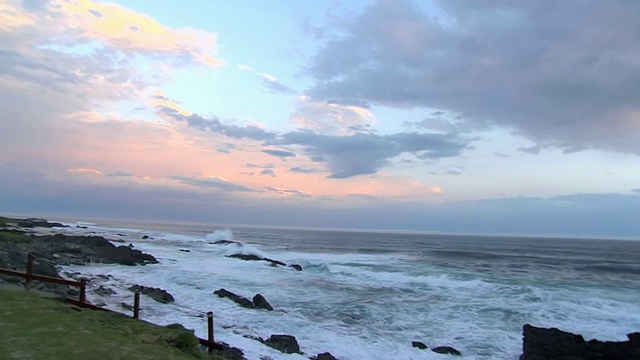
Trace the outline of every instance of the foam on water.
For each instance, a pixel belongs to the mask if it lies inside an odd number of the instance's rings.
[[[222,230],[217,230],[214,232],[207,235],[206,234],[205,240],[211,242],[213,242],[223,240],[233,240],[233,234],[231,230],[229,229],[224,229]]]
[[[556,284],[551,281],[541,282],[535,273],[529,274],[531,281],[506,281],[476,273],[462,267],[456,270],[417,260],[410,254],[388,254],[303,253],[290,251],[281,244],[240,244],[216,245],[208,242],[234,239],[231,230],[224,230],[200,237],[132,229],[90,226],[86,228],[65,228],[67,232],[93,233],[132,243],[136,249],[153,254],[161,263],[153,265],[129,267],[113,265],[69,266],[65,270],[95,275],[112,275],[107,279],[95,278],[90,285],[89,300],[107,303],[110,308],[125,312],[119,302],[133,303],[133,294],[126,288],[135,284],[164,288],[176,297],[176,304],[161,304],[143,296],[141,317],[159,324],[180,323],[194,329],[199,336],[206,337],[206,322],[199,312],[215,311],[216,338],[244,349],[247,359],[259,359],[262,354],[275,359],[303,359],[327,350],[340,359],[444,359],[449,357],[410,347],[412,340],[422,341],[430,346],[451,345],[464,352],[463,359],[517,359],[521,351],[521,326],[525,323],[557,327],[606,340],[623,340],[626,333],[640,329],[640,300],[637,293],[623,289],[613,289],[605,294],[598,288]],[[265,337],[282,333],[295,335],[307,356],[286,355],[242,336],[247,335]],[[219,298],[211,293],[222,287],[249,298],[258,293],[263,294],[276,309],[272,312],[241,308],[227,299]],[[274,267],[263,261],[244,261],[226,257],[231,253],[251,254],[303,265],[302,273],[287,267]],[[117,295],[102,297],[91,291],[102,284],[116,290]]]

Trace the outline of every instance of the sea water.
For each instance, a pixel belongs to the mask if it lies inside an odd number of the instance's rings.
[[[207,332],[205,312],[214,312],[215,339],[243,349],[248,359],[305,359],[319,353],[330,352],[339,359],[443,359],[451,357],[411,347],[411,341],[420,341],[431,347],[449,345],[461,351],[464,359],[517,359],[522,351],[522,324],[559,328],[603,340],[626,341],[626,334],[640,330],[640,241],[492,237],[339,231],[321,231],[180,225],[109,226],[87,223],[67,223],[71,227],[55,229],[60,232],[99,235],[129,244],[156,257],[160,264],[141,266],[106,265],[68,266],[64,270],[89,275],[109,275],[109,279],[93,278],[87,298],[117,311],[126,312],[119,303],[133,303],[133,293],[126,288],[135,284],[165,289],[175,297],[175,304],[161,304],[143,295],[141,318],[157,324],[181,323],[203,338]],[[211,293],[221,287],[250,299],[259,292],[274,306],[274,311],[247,309]],[[267,338],[272,334],[295,335],[305,355],[283,354],[246,336]],[[302,266],[301,272],[289,267],[275,267],[264,261],[247,261],[226,257],[232,254],[252,254]],[[115,290],[116,294],[104,298],[92,291],[102,285]],[[225,245],[213,244],[219,239],[239,242]]]

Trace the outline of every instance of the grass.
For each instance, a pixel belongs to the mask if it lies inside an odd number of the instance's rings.
[[[5,230],[0,230],[0,242],[11,242],[15,243],[26,242],[30,242],[34,239],[33,238],[21,233]]]
[[[201,359],[224,360],[224,358],[211,356],[201,351],[194,335],[180,326],[163,327],[132,319],[122,314],[75,308],[57,299],[43,297],[31,292],[0,289],[0,355],[0,359],[12,360],[25,359],[111,359],[115,360],[136,359]]]

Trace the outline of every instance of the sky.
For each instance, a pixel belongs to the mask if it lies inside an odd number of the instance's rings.
[[[391,229],[462,233],[640,238],[640,2],[627,0],[507,1],[442,0],[319,1],[81,1],[0,0],[0,212],[5,214],[286,226]]]

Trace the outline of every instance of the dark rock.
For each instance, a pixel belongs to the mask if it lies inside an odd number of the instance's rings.
[[[234,254],[226,256],[230,258],[235,258],[248,261],[259,261],[264,259],[256,255],[250,254],[249,255],[243,254]]]
[[[242,244],[236,241],[226,240],[219,240],[212,243],[210,244],[223,245],[236,244],[240,245]]]
[[[144,235],[140,238],[145,239],[149,239],[149,236],[148,235]]]
[[[44,219],[33,218],[29,218],[27,219],[23,219],[17,222],[17,226],[20,227],[27,228],[42,227],[46,228],[61,227],[67,227],[67,226],[60,223],[54,222],[48,222],[48,221]]]
[[[133,311],[134,309],[133,305],[127,304],[129,303],[121,302],[119,305],[123,308],[128,310]]]
[[[318,355],[310,358],[312,360],[337,360],[331,353],[327,352],[319,354]]]
[[[151,255],[142,253],[141,251],[132,249],[127,246],[120,246],[116,247],[111,247],[103,248],[98,251],[98,256],[108,259],[112,262],[119,263],[119,264],[132,266],[137,265],[143,265],[149,263],[157,263],[157,260]]]
[[[300,353],[300,349],[295,337],[290,335],[271,335],[270,338],[264,341],[264,344],[280,351],[287,354]]]
[[[226,257],[235,258],[248,261],[264,261],[268,262],[273,266],[286,266],[286,264],[280,261],[264,257],[264,258],[258,256],[253,254],[233,254]]]
[[[260,294],[256,294],[253,298],[253,303],[256,308],[266,309],[267,310],[272,312],[273,308],[269,302]]]
[[[435,347],[430,350],[432,351],[441,354],[446,354],[459,356],[462,355],[461,352],[454,348],[447,346],[438,346],[440,347]]]
[[[289,266],[291,267],[298,271],[302,271],[302,266],[297,264],[293,264]]]
[[[191,252],[191,250],[185,249],[179,249],[179,251],[184,252]]]
[[[255,306],[251,301],[244,297],[235,294],[222,288],[213,292],[215,294],[219,296],[220,297],[225,297],[230,299],[240,305],[247,308],[254,308]]]
[[[133,285],[128,289],[134,292],[140,292],[144,294],[161,303],[167,303],[174,302],[174,297],[165,290],[158,288],[148,287],[137,285]]]
[[[412,341],[412,346],[421,349],[426,349],[429,347],[423,343],[419,341]]]
[[[109,288],[102,285],[93,292],[101,296],[107,296],[115,294],[115,291],[110,288]]]
[[[212,349],[211,354],[219,356],[229,360],[246,360],[246,359],[242,350],[238,348],[232,347],[227,344],[223,342],[218,342],[219,345],[222,345],[222,349]]]
[[[540,328],[527,324],[523,328],[523,353],[519,359],[524,360],[563,359],[598,360],[621,360],[640,359],[640,333],[627,334],[629,340],[617,342],[609,341],[605,342],[593,339],[586,342],[582,336],[560,330],[556,328]]]

